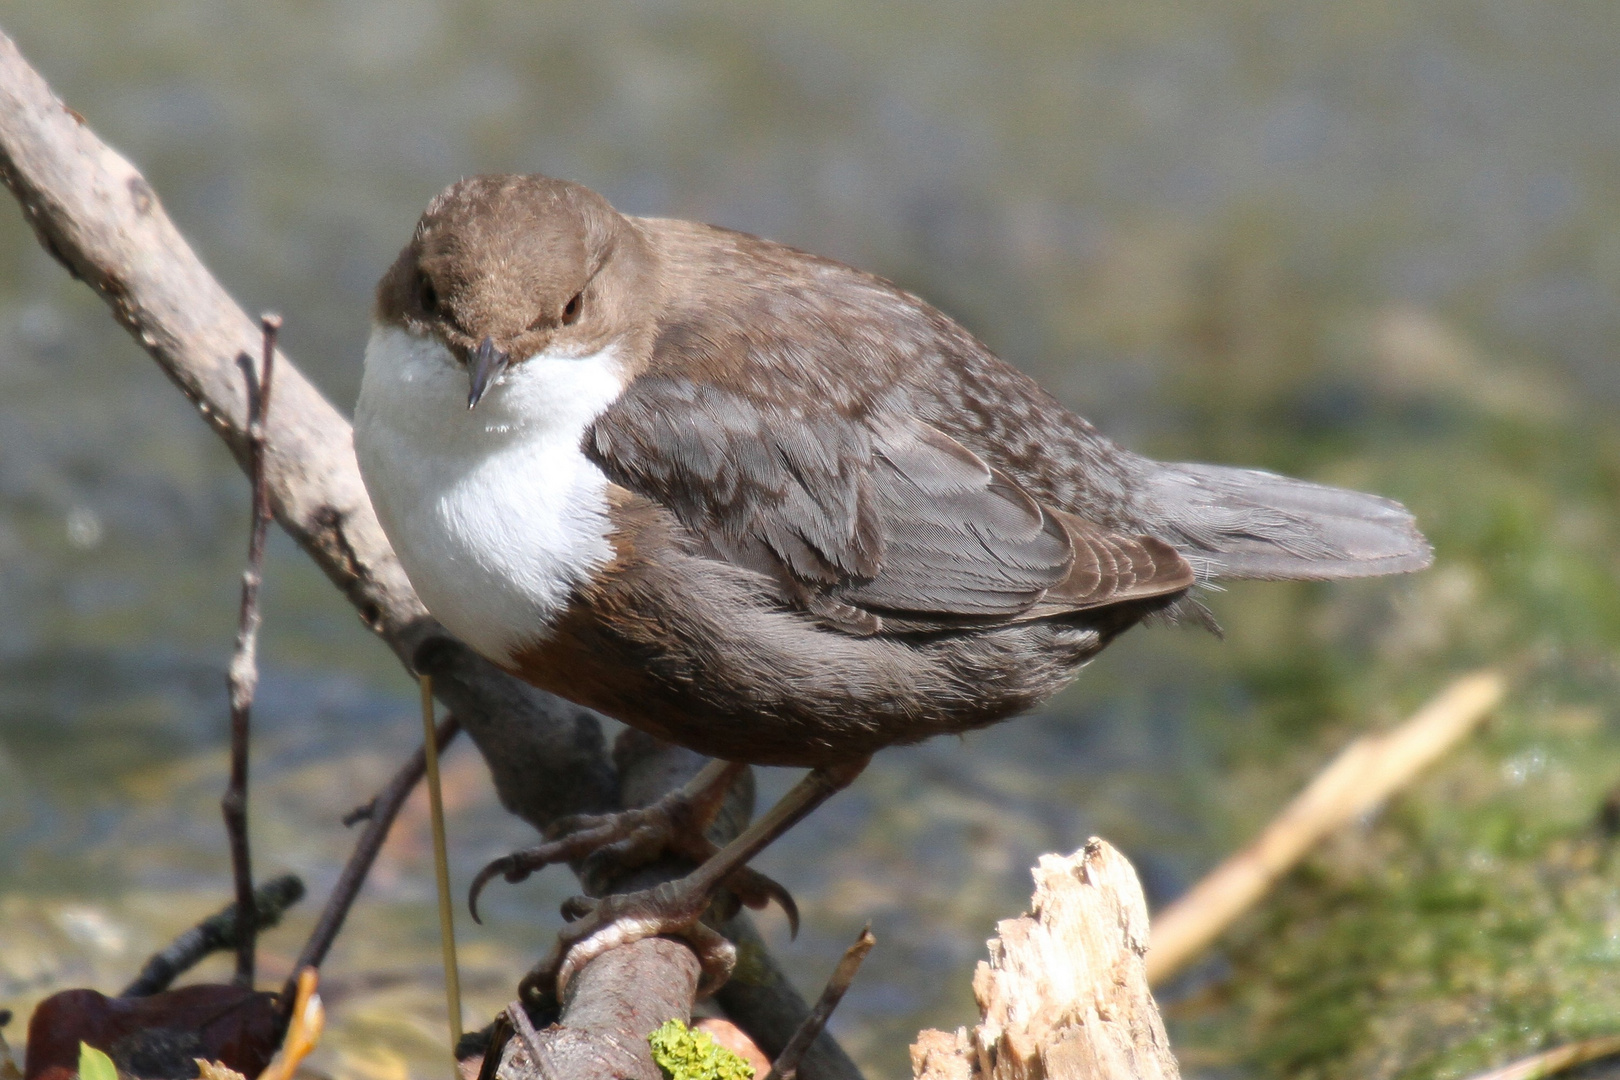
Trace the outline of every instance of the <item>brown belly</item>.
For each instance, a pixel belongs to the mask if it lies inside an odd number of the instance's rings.
[[[636,727],[713,757],[765,765],[812,767],[866,757],[882,747],[985,726],[1031,708],[1062,687],[1106,640],[1096,629],[1069,624],[1033,623],[923,638],[855,637],[822,627],[802,613],[759,606],[756,598],[710,587],[700,594],[676,586],[705,584],[700,566],[686,567],[698,580],[662,572],[663,581],[584,594],[550,635],[516,655],[507,670],[541,688]]]

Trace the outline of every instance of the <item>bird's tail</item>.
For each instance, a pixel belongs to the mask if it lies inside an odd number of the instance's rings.
[[[1258,470],[1190,463],[1156,464],[1146,478],[1140,506],[1142,518],[1190,562],[1201,580],[1234,579],[1337,579],[1409,572],[1425,568],[1432,562],[1432,549],[1416,526],[1412,515],[1398,502],[1359,492],[1316,484]]]

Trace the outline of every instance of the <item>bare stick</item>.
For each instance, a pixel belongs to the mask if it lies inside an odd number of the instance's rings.
[[[521,1002],[515,1001],[509,1004],[503,1015],[507,1018],[507,1022],[513,1027],[513,1034],[522,1039],[531,1055],[539,1053],[540,1038]]]
[[[779,1056],[811,1010],[773,957],[746,911],[741,911],[722,927],[724,934],[736,944],[740,955],[751,958],[714,997],[726,1016],[744,1030],[766,1056]],[[861,1080],[862,1074],[835,1039],[824,1030],[800,1059],[800,1076],[817,1080]]]
[[[852,982],[865,958],[876,942],[868,922],[856,940],[845,952],[812,1010],[778,1056],[765,1080],[796,1080],[800,1062],[805,1052],[820,1034]]]
[[[431,675],[420,675],[420,681],[425,763],[428,785],[443,959],[452,1056],[463,1035],[458,965],[456,955],[443,809],[437,749],[434,737],[434,704]]]
[[[249,987],[253,985],[256,937],[254,900],[247,816],[250,717],[257,684],[256,645],[261,619],[258,598],[262,577],[263,558],[270,513],[264,463],[268,412],[276,337],[281,325],[280,316],[262,315],[262,368],[256,371],[251,357],[244,353],[237,357],[246,381],[248,408],[248,462],[252,505],[247,567],[243,574],[236,642],[227,677],[230,707],[231,752],[229,782],[221,804],[230,850],[236,897],[236,956],[235,985]]]
[[[212,953],[235,947],[238,921],[235,902],[180,935],[169,945],[149,958],[138,976],[121,992],[120,997],[142,997],[158,993],[168,988],[176,978]],[[304,896],[306,888],[297,876],[289,874],[272,879],[255,890],[255,917],[251,924],[258,930],[269,929],[277,924],[285,910]]]
[[[1474,1076],[1470,1080],[1538,1080],[1592,1061],[1620,1054],[1620,1036],[1611,1035],[1587,1039],[1550,1049],[1502,1067]]]
[[[1297,796],[1252,843],[1223,862],[1154,919],[1147,965],[1149,981],[1158,984],[1183,969],[1320,841],[1335,830],[1378,805],[1430,765],[1478,725],[1503,696],[1507,680],[1495,671],[1480,671],[1458,679],[1401,727],[1384,734],[1365,736],[1352,743]]]
[[[373,811],[330,895],[317,924],[303,948],[281,993],[283,1016],[290,1016],[298,987],[296,974],[307,968],[319,968],[336,937],[374,862],[400,809],[425,772],[425,751],[420,746],[401,767],[387,785],[373,800]],[[443,718],[436,727],[433,743],[436,749],[443,750],[461,729],[454,715]]]

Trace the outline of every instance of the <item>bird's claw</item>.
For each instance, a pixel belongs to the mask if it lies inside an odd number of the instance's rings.
[[[652,820],[666,819],[655,807],[604,815],[572,815],[553,822],[546,830],[546,842],[531,848],[503,856],[486,865],[475,878],[469,890],[468,904],[475,922],[481,922],[477,909],[477,900],[484,886],[496,876],[502,876],[507,882],[517,883],[547,866],[589,858],[595,855],[646,862],[657,856],[660,837]]]
[[[560,906],[560,914],[566,922],[572,923],[589,914],[593,911],[597,902],[592,898],[580,895],[574,895],[564,900]]]
[[[745,906],[754,910],[762,910],[774,901],[781,909],[789,921],[791,938],[796,938],[800,923],[799,911],[793,897],[785,887],[770,877],[744,865],[726,878],[725,886]]]
[[[560,860],[554,853],[555,844],[544,844],[536,847],[497,858],[485,866],[475,877],[469,888],[468,903],[471,916],[476,923],[482,924],[477,905],[479,896],[487,883],[497,876],[503,877],[507,882],[516,883],[523,881],[534,872]]]

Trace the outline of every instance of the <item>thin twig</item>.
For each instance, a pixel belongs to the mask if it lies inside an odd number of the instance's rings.
[[[876,943],[868,923],[854,943],[847,949],[812,1010],[794,1034],[775,1061],[765,1080],[796,1080],[801,1058],[823,1029],[855,977],[864,959]]]
[[[420,685],[426,774],[428,785],[443,959],[452,1061],[463,1034],[459,977],[454,938],[453,907],[450,891],[446,840],[437,748],[432,737],[434,732],[434,704],[431,675],[419,675]]]
[[[317,924],[303,948],[282,991],[281,1006],[284,1018],[290,1016],[298,988],[296,974],[307,967],[319,968],[336,937],[384,842],[395,817],[425,771],[425,754],[419,746],[374,800],[374,809],[329,897]],[[461,731],[454,715],[441,719],[436,729],[436,747],[441,750]]]
[[[343,816],[341,822],[345,828],[351,828],[360,822],[370,820],[375,812],[375,799],[356,807]]]
[[[1469,1080],[1538,1080],[1586,1063],[1620,1053],[1620,1036],[1611,1035],[1592,1038],[1556,1047],[1502,1067],[1474,1076]]]
[[[126,998],[148,996],[166,990],[175,979],[212,953],[235,947],[238,922],[235,901],[180,935],[164,949],[150,957],[137,977],[119,995]],[[258,930],[269,929],[277,924],[285,910],[304,896],[305,888],[298,876],[288,874],[273,879],[259,886],[255,893],[255,917],[251,924]]]
[[[531,1056],[538,1056],[540,1049],[540,1038],[522,1002],[514,1001],[508,1005],[505,1014],[517,1037],[521,1038]]]
[[[1192,961],[1315,845],[1333,831],[1372,809],[1426,768],[1475,727],[1503,697],[1507,679],[1495,671],[1481,671],[1459,678],[1403,725],[1388,733],[1362,737],[1350,745],[1299,794],[1251,844],[1227,859],[1154,919],[1147,961],[1148,981],[1158,985]]]
[[[247,569],[243,573],[236,643],[227,678],[230,703],[231,754],[229,783],[221,803],[230,849],[236,897],[236,986],[251,987],[254,980],[256,934],[254,897],[247,819],[250,718],[257,683],[256,646],[261,617],[258,601],[270,508],[264,461],[275,343],[281,324],[280,316],[268,314],[261,317],[262,367],[255,371],[253,359],[244,353],[237,357],[246,381],[248,411],[249,471],[252,507]]]
[[[495,1080],[508,1042],[517,1034],[514,1023],[506,1010],[502,1010],[483,1032],[473,1033],[474,1037],[483,1036],[484,1042],[477,1080]],[[471,1054],[464,1054],[463,1049],[467,1044],[468,1037],[464,1036],[462,1046],[458,1046],[458,1064]],[[523,1010],[521,1003],[514,1002],[507,1008]],[[526,1012],[523,1019],[528,1020]]]

